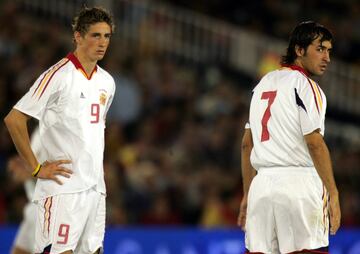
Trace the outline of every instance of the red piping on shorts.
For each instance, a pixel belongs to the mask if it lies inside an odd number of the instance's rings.
[[[300,251],[291,252],[287,254],[294,254],[306,252],[309,253],[325,254],[327,254],[330,252],[326,251],[316,250],[310,250],[304,249]]]

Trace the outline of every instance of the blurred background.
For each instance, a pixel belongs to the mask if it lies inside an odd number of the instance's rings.
[[[318,80],[328,99],[328,106],[325,137],[332,155],[335,177],[339,188],[342,213],[342,225],[340,233],[332,239],[331,253],[360,253],[360,98],[360,2],[355,0],[314,0],[310,1],[288,0],[254,0],[250,1],[214,0],[170,0],[166,1],[126,0],[89,1],[67,0],[20,0],[12,1],[0,0],[0,111],[2,119],[42,72],[73,50],[71,26],[71,19],[84,3],[88,6],[101,5],[110,9],[115,18],[116,30],[106,57],[99,65],[109,71],[116,80],[117,92],[107,119],[105,161],[105,176],[107,184],[107,229],[104,253],[209,254],[237,254],[243,251],[243,234],[236,224],[239,204],[242,197],[240,158],[240,143],[247,115],[252,89],[262,75],[278,67],[280,58],[285,52],[289,33],[298,22],[312,19],[332,29],[335,39],[332,61],[326,74]],[[22,185],[12,180],[6,169],[8,159],[16,152],[2,121],[0,127],[0,223],[1,253],[7,253],[17,226],[22,218],[24,205],[28,202]],[[149,242],[149,234],[157,239]]]

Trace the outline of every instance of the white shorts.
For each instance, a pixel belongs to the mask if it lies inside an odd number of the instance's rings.
[[[326,252],[329,240],[328,196],[320,178],[314,168],[266,168],[260,170],[253,180],[250,187],[248,198],[248,203],[246,223],[246,235],[245,239],[246,247],[249,252],[274,253],[287,253],[304,250],[317,250]]]
[[[93,188],[82,192],[69,194],[63,194],[47,198],[37,202],[36,230],[35,239],[35,253],[48,253],[55,254],[70,250],[79,254],[92,254],[98,249],[103,246],[103,242],[105,230],[105,195],[95,191]]]
[[[18,229],[14,243],[14,247],[16,247],[28,252],[33,253],[34,253],[35,226],[35,222],[36,206],[33,202],[28,202],[24,208],[23,219]]]

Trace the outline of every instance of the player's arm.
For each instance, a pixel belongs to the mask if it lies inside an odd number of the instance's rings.
[[[243,192],[244,194],[240,205],[240,209],[238,219],[238,224],[243,230],[245,229],[246,215],[247,205],[248,193],[252,180],[255,176],[256,175],[256,171],[252,166],[250,160],[251,151],[253,147],[253,142],[252,138],[251,129],[250,128],[246,128],[243,137],[241,147],[241,163],[243,182]]]
[[[4,120],[6,126],[9,132],[15,146],[20,156],[27,162],[29,166],[32,170],[37,168],[39,164],[31,148],[29,135],[28,132],[27,123],[30,117],[16,109],[12,109],[9,113]],[[62,184],[57,177],[57,175],[62,175],[66,177],[70,177],[71,171],[67,169],[62,167],[61,164],[70,163],[70,161],[66,160],[61,160],[50,163],[47,162],[43,164],[41,169],[37,175],[38,178],[49,179],[53,180],[60,184]]]
[[[330,222],[331,226],[330,231],[331,234],[335,234],[338,229],[340,225],[341,212],[339,202],[339,196],[334,177],[330,155],[328,148],[322,136],[318,131],[315,131],[305,136],[304,135],[307,146],[315,167],[322,181],[326,188],[329,193],[330,199]]]
[[[4,120],[6,126],[9,132],[15,146],[19,154],[29,165],[31,169],[36,169],[38,162],[31,148],[30,144],[30,140],[28,132],[27,123],[30,118],[29,116],[13,108],[9,113]]]
[[[250,160],[250,157],[253,146],[253,142],[252,138],[251,129],[247,128],[249,129],[245,129],[245,130],[242,141],[241,148],[241,163],[243,182],[243,187],[244,195],[247,195],[249,190],[250,185],[252,180],[256,174],[256,170],[252,167]]]

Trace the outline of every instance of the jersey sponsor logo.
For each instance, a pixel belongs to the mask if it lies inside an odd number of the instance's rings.
[[[81,98],[85,99],[85,94],[84,96],[83,92],[81,92],[80,97]]]

